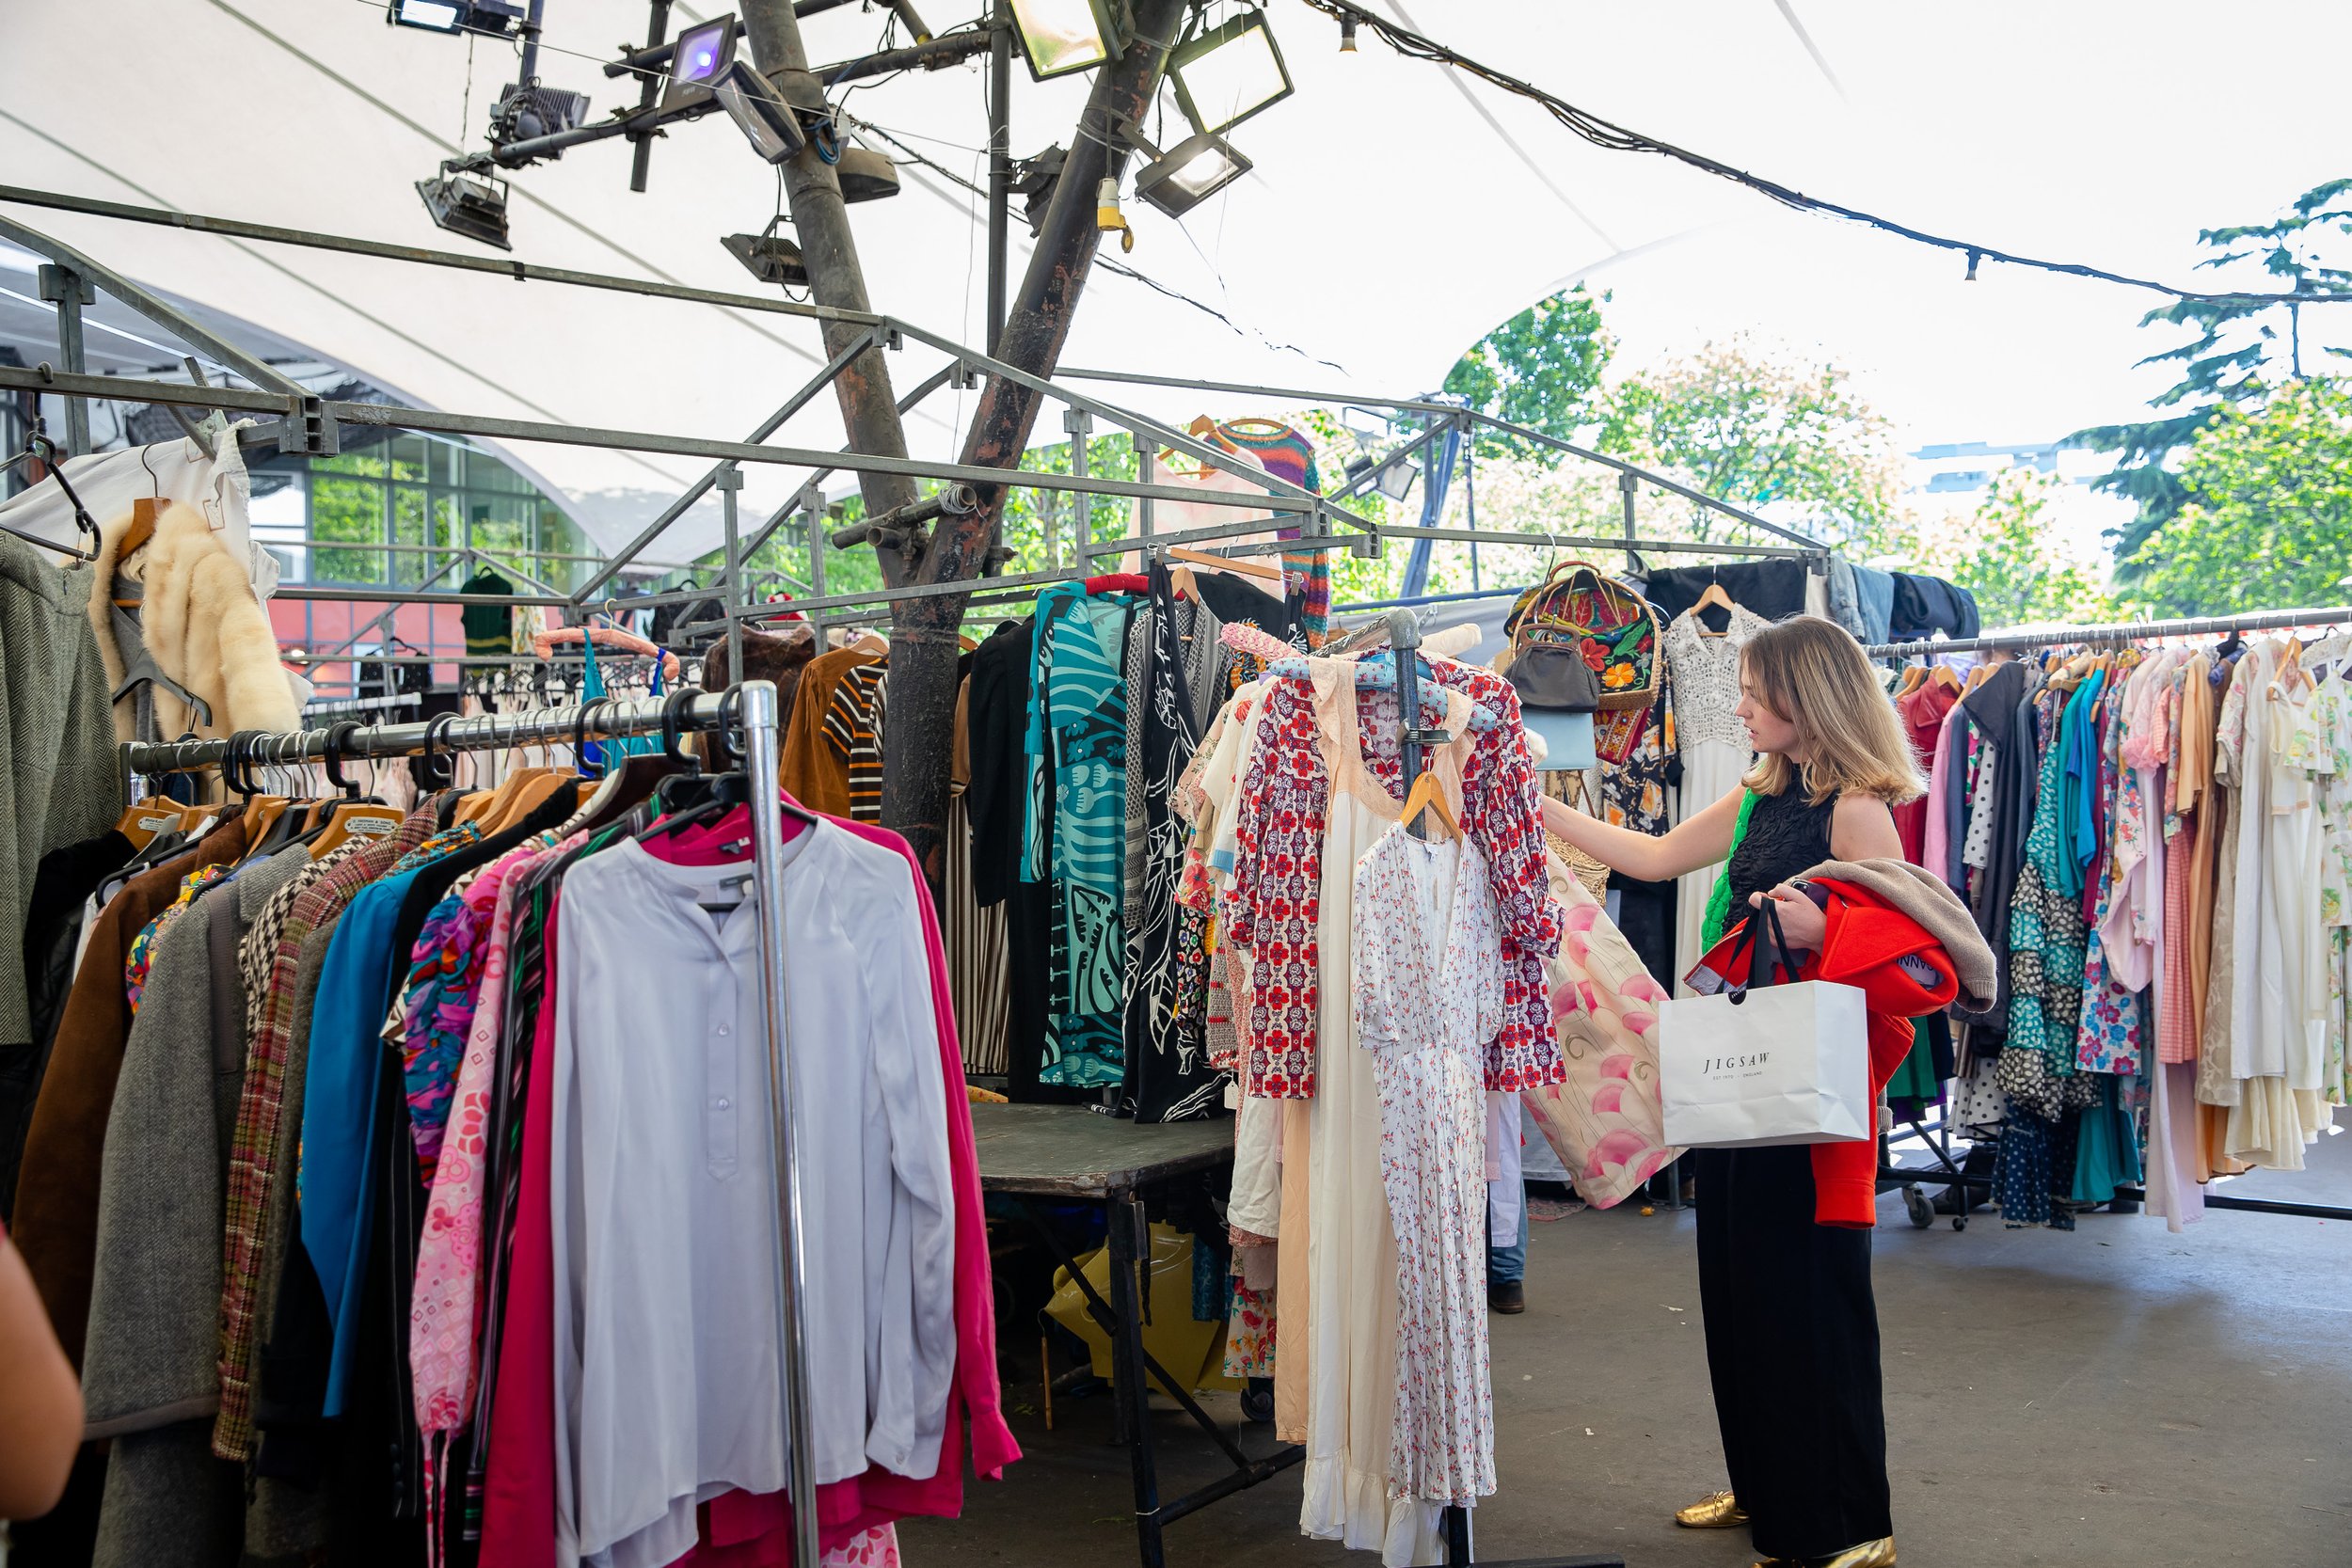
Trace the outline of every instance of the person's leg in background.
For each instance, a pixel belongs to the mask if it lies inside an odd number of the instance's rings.
[[[1527,1212],[1522,1162],[1521,1109],[1518,1093],[1487,1092],[1486,1162],[1487,1194],[1487,1271],[1490,1310],[1514,1315],[1524,1310],[1523,1280],[1527,1237]]]
[[[1528,1212],[1523,1180],[1516,1174],[1507,1181],[1489,1182],[1487,1271],[1490,1310],[1514,1315],[1525,1311],[1523,1284],[1528,1229]],[[1496,1245],[1496,1238],[1507,1225],[1514,1239],[1506,1244]]]

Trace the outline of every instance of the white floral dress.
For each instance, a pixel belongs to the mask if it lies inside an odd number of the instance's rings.
[[[1502,1030],[1504,1012],[1500,924],[1485,861],[1466,838],[1416,839],[1400,823],[1382,834],[1356,863],[1352,984],[1359,1039],[1373,1053],[1381,1118],[1380,1169],[1396,1243],[1396,1382],[1389,1477],[1393,1495],[1464,1505],[1495,1490],[1486,1291],[1484,1043]]]

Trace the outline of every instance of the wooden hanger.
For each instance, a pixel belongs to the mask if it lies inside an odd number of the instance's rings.
[[[1170,567],[1169,574],[1171,590],[1176,596],[1201,603],[1197,582],[1189,566],[1179,563]]]
[[[1956,693],[1963,691],[1964,688],[1958,674],[1947,666],[1937,664],[1929,678],[1941,684]]]
[[[1691,610],[1700,635],[1719,638],[1728,634],[1728,626],[1724,632],[1713,631],[1702,622],[1695,621],[1699,611],[1710,608],[1722,608],[1728,614],[1736,610],[1736,604],[1715,580],[1710,579]]]
[[[1282,580],[1283,573],[1279,567],[1240,558],[1222,556],[1178,546],[1168,546],[1163,551],[1170,562],[1183,562],[1279,583]]]
[[[1447,802],[1437,771],[1426,768],[1417,779],[1406,800],[1399,821],[1409,827],[1424,808],[1431,810],[1447,832],[1457,841],[1463,837],[1463,831]]]
[[[1900,679],[1894,695],[1899,698],[1909,695],[1919,688],[1926,680],[1926,672],[1921,666],[1909,666],[1902,671]]]
[[[356,836],[381,836],[397,832],[404,818],[398,809],[370,800],[346,800],[334,802],[328,809],[325,826],[308,847],[312,861],[320,860]]]
[[[875,657],[887,657],[889,650],[889,644],[886,639],[868,630],[850,645],[850,652]]]
[[[166,829],[178,829],[183,822],[183,809],[174,801],[147,800],[130,805],[118,820],[114,830],[131,842],[135,849],[143,849]]]

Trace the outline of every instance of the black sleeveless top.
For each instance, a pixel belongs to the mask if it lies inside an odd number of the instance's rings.
[[[1834,857],[1830,846],[1831,823],[1836,799],[1835,794],[1818,805],[1809,804],[1800,784],[1778,795],[1758,795],[1750,809],[1746,832],[1730,858],[1726,871],[1732,898],[1725,921],[1726,929],[1750,914],[1749,895],[1771,889]]]

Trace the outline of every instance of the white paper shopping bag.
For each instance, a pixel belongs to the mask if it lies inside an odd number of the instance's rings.
[[[1868,1071],[1867,1006],[1861,989],[1835,983],[1807,981],[1735,988],[1715,995],[1668,999],[1660,1006],[1660,1058],[1665,1140],[1671,1144],[1700,1148],[1750,1147],[1859,1140],[1875,1134]],[[1768,927],[1751,974],[1779,971],[1778,925],[1769,907],[1748,925]]]

